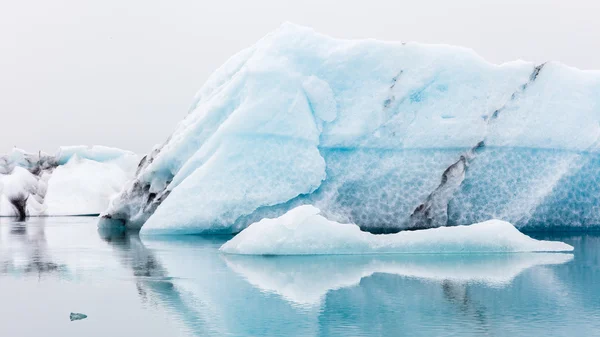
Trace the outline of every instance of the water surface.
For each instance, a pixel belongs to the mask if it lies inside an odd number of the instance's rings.
[[[255,257],[224,255],[217,250],[228,238],[221,236],[205,237],[141,238],[137,235],[98,233],[95,218],[74,217],[70,218],[32,218],[23,223],[0,217],[0,336],[334,336],[600,336],[600,235],[532,235],[538,238],[564,241],[576,247],[573,254],[498,254],[470,256],[448,255],[323,256],[319,257]],[[85,313],[88,319],[70,322],[70,312]]]

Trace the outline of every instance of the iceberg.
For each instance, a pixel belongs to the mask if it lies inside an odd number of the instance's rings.
[[[80,313],[75,313],[71,312],[70,315],[70,321],[81,320],[87,318],[87,315]]]
[[[320,214],[320,209],[310,205],[304,205],[291,210],[279,218],[262,220],[253,224],[224,244],[219,250],[224,253],[248,255],[297,255],[384,254],[414,253],[421,254],[500,253],[533,252],[551,252],[572,251],[573,247],[562,242],[544,241],[536,240],[522,233],[507,221],[492,220],[467,226],[444,227],[379,235],[361,231],[358,226],[351,224],[343,224],[329,220]]]
[[[31,154],[16,148],[10,153],[0,157],[0,216],[18,217],[22,219],[28,216],[92,215],[99,215],[108,205],[111,198],[120,191],[127,181],[134,177],[136,166],[139,161],[138,156],[131,152],[118,149],[96,146],[90,147],[78,146],[60,148],[56,155],[51,155],[43,153]]]
[[[581,71],[553,61],[541,64],[518,61],[498,65],[487,62],[468,48],[412,43],[336,39],[287,23],[236,55],[213,73],[195,97],[189,113],[168,139],[144,158],[136,176],[110,204],[104,217],[150,234],[237,233],[264,217],[277,217],[299,205],[313,204],[334,221],[357,224],[364,230],[376,233],[471,224],[495,218],[512,223],[521,230],[577,230],[600,229],[600,184],[596,183],[600,166],[600,71]]]

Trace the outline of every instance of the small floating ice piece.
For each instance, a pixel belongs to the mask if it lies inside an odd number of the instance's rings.
[[[250,255],[306,255],[406,253],[504,253],[527,252],[549,252],[572,251],[573,247],[562,242],[536,240],[520,232],[510,223],[499,220],[491,220],[467,226],[445,227],[383,235],[376,235],[362,231],[355,224],[343,224],[329,220],[322,216],[319,209],[311,205],[304,205],[291,210],[279,218],[262,220],[251,225],[225,244],[220,249],[223,253]]]
[[[80,320],[87,318],[87,315],[80,313],[70,313],[70,319],[71,321]]]

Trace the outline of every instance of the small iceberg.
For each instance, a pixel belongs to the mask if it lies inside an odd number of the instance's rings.
[[[87,316],[87,315],[80,313],[70,313],[70,319],[71,321],[82,320],[88,317]]]
[[[557,252],[573,251],[573,247],[562,242],[536,240],[522,233],[511,224],[500,220],[491,220],[467,226],[443,227],[424,230],[399,232],[395,234],[377,235],[361,231],[359,227],[353,224],[344,224],[329,220],[320,214],[320,210],[312,205],[303,205],[289,211],[281,217],[273,219],[264,219],[251,225],[221,247],[220,251],[225,253],[247,255],[323,255],[346,254],[380,254],[421,253],[438,254],[473,253]]]

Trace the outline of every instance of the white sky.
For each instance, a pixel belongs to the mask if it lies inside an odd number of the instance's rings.
[[[185,115],[195,93],[214,69],[239,50],[250,45],[285,21],[313,27],[320,32],[338,37],[446,43],[469,47],[494,63],[523,59],[538,62],[555,60],[583,69],[600,69],[600,1],[596,0],[385,0],[350,0],[344,1],[310,0],[297,1],[269,0],[158,1],[152,0],[18,0],[0,0],[0,153],[17,146],[33,152],[42,149],[53,153],[59,145],[96,144],[120,147],[142,153],[149,151],[154,144],[163,142]]]

